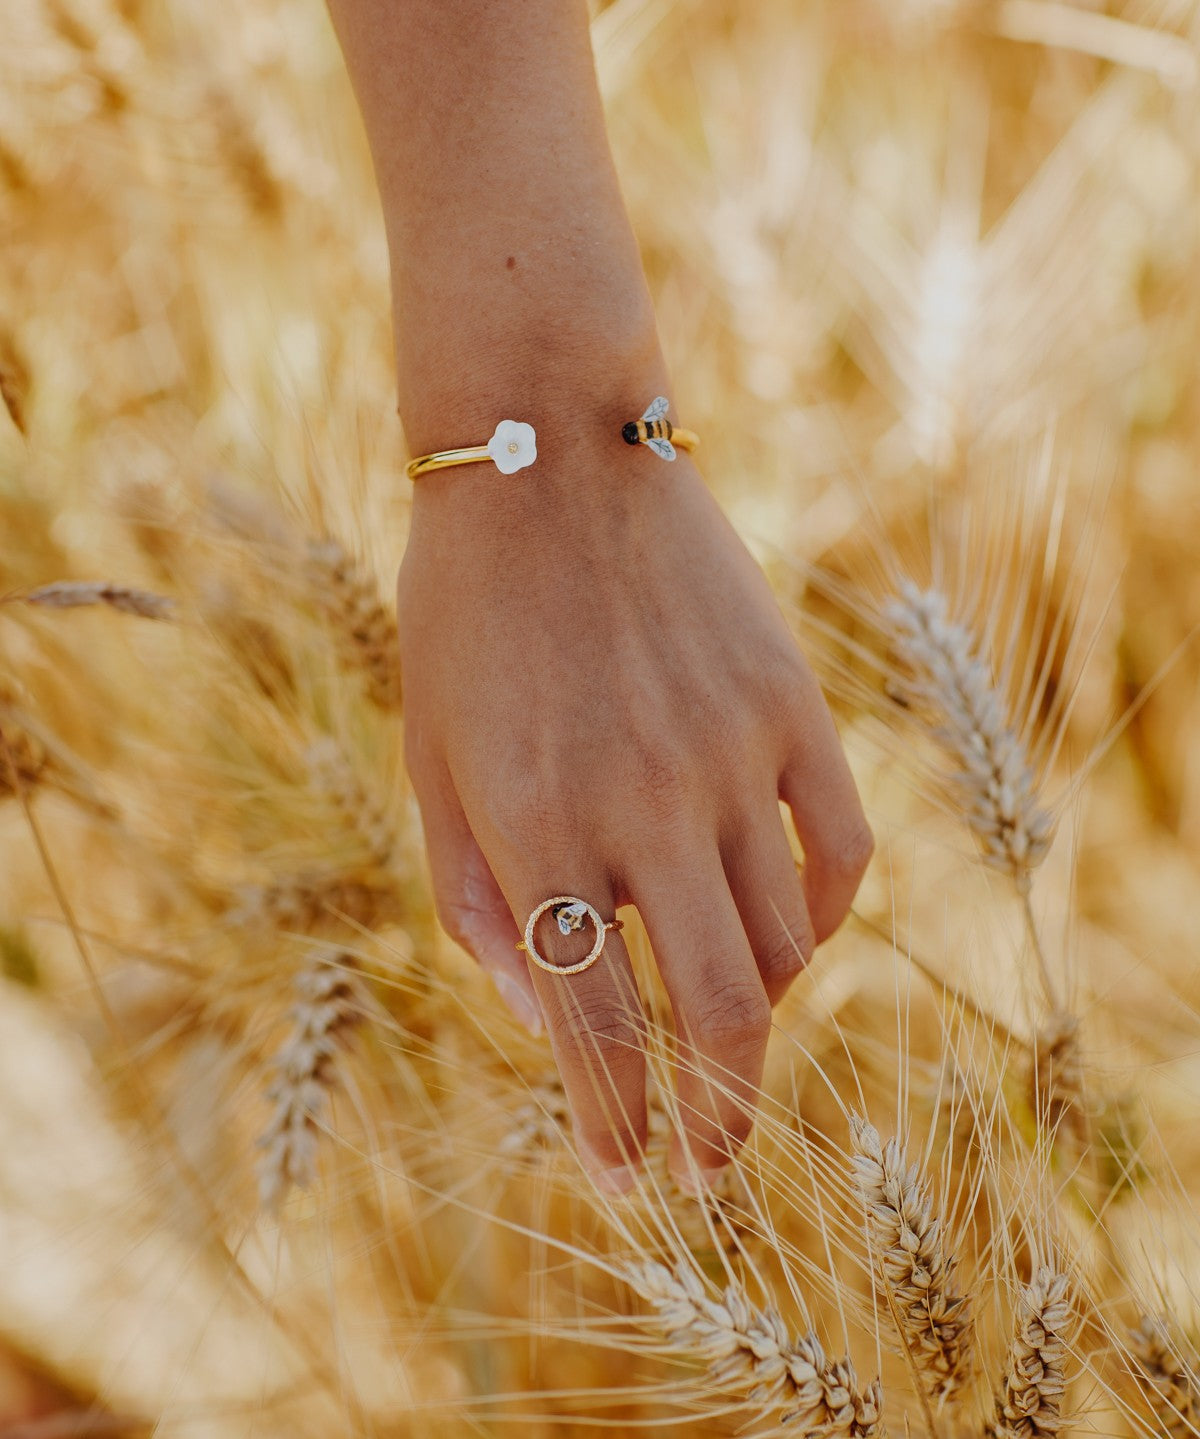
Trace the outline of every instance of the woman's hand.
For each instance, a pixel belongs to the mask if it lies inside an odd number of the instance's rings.
[[[618,425],[573,439],[560,419],[538,424],[538,463],[508,479],[481,465],[420,479],[399,588],[408,759],[424,822],[440,918],[451,934],[477,956],[528,1022],[544,1015],[573,1114],[581,1155],[604,1188],[629,1188],[646,1129],[642,1013],[625,946],[614,932],[592,969],[562,978],[529,966],[514,947],[526,915],[549,895],[577,894],[609,919],[620,905],[635,904],[645,923],[683,1042],[692,1046],[677,1085],[692,1158],[701,1173],[725,1164],[750,1130],[773,1004],[846,914],[872,850],[872,841],[828,709],[769,592],[765,579],[682,454],[674,465],[620,442]],[[548,917],[539,930],[539,948],[557,958],[579,959],[593,935],[560,939]],[[778,798],[789,804],[805,853],[803,879],[796,873]],[[694,1174],[677,1137],[671,1165],[685,1181]]]
[[[392,263],[400,412],[413,454],[481,442],[504,416],[533,423],[539,439],[536,466],[505,479],[485,465],[441,471],[418,481],[399,590],[409,763],[424,818],[440,912],[447,926],[503,983],[546,1016],[586,1162],[610,1189],[627,1188],[646,1131],[641,1013],[624,946],[613,934],[596,966],[573,977],[527,972],[514,947],[519,918],[560,892],[587,899],[607,920],[619,904],[637,904],[697,1070],[679,1081],[691,1155],[701,1171],[723,1164],[748,1132],[773,1001],[847,911],[872,844],[829,714],[756,568],[684,458],[671,465],[620,442],[620,428],[668,385],[647,289],[610,155],[592,60],[586,0],[329,0],[372,145]],[[796,875],[777,805],[780,793],[790,805],[807,856],[803,883]],[[679,1140],[672,1163],[687,1177]]]

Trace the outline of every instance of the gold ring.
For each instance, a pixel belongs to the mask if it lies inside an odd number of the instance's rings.
[[[525,951],[538,966],[557,975],[568,975],[582,972],[595,963],[603,950],[608,932],[622,930],[624,921],[617,920],[605,922],[594,907],[575,896],[557,895],[544,901],[534,909],[526,923],[523,941],[517,943],[516,948]],[[549,910],[553,910],[560,932],[565,935],[581,928],[585,918],[591,920],[596,930],[596,938],[592,948],[584,959],[572,965],[558,965],[544,958],[537,950],[533,933],[539,920]]]

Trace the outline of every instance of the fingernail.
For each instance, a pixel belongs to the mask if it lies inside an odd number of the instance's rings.
[[[727,1165],[715,1168],[705,1169],[691,1169],[681,1172],[672,1172],[672,1178],[677,1187],[684,1193],[698,1198],[713,1188],[726,1171]]]
[[[519,984],[506,973],[493,973],[492,977],[498,993],[516,1019],[533,1035],[537,1036],[543,1032],[544,1026],[541,1013],[535,1002]]]
[[[625,1195],[634,1189],[639,1181],[638,1171],[628,1166],[620,1165],[606,1169],[588,1170],[589,1176],[597,1189],[606,1194],[615,1195]]]

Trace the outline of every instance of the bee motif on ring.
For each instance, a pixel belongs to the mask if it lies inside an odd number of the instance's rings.
[[[673,428],[666,416],[669,405],[668,398],[661,396],[654,399],[639,420],[627,423],[622,430],[622,437],[629,445],[645,444],[664,460],[675,461],[677,451],[671,440]]]
[[[584,918],[587,913],[587,904],[576,902],[558,906],[553,912],[560,931],[564,936],[582,928]]]

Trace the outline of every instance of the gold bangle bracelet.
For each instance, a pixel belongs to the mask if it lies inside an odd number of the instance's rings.
[[[473,446],[437,452],[410,460],[405,467],[405,474],[410,480],[415,480],[422,475],[453,466],[491,460],[492,458],[487,446]]]
[[[503,474],[511,474],[532,464],[537,458],[535,430],[527,423],[506,419],[500,421],[492,437],[486,445],[463,447],[437,452],[410,460],[405,469],[406,476],[413,480],[424,474],[448,467],[491,460]]]
[[[537,457],[536,432],[528,423],[505,419],[499,422],[491,439],[484,445],[458,447],[413,458],[406,464],[405,473],[410,481],[443,468],[490,461],[506,476],[533,464]],[[622,438],[630,445],[644,444],[665,461],[675,460],[677,448],[690,451],[699,444],[699,437],[690,430],[675,428],[666,417],[668,402],[665,397],[657,397],[638,420],[627,423],[621,430]]]

